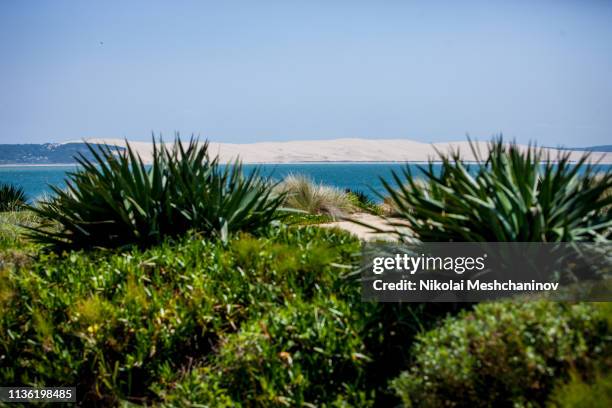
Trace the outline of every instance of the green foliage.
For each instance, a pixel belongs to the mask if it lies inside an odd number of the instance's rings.
[[[260,318],[244,324],[239,332],[230,334],[222,339],[220,349],[212,364],[198,369],[181,382],[176,392],[166,396],[166,400],[215,405],[219,397],[219,392],[211,392],[208,388],[199,393],[194,393],[193,388],[199,384],[207,384],[224,390],[222,395],[235,406],[240,404],[251,405],[254,401],[259,406],[310,406],[351,404],[347,406],[369,406],[371,402],[363,390],[364,369],[369,360],[359,334],[362,329],[350,312],[352,306],[331,296],[326,299],[316,299],[312,302],[305,302],[299,298],[282,308],[268,312]]]
[[[546,406],[553,408],[580,408],[584,407],[593,408],[607,408],[612,406],[612,373],[608,372],[605,374],[597,373],[593,381],[586,381],[575,371],[571,373],[569,382],[558,385],[553,391]]]
[[[409,167],[404,168],[402,175],[393,172],[393,178],[397,186],[393,187],[388,181],[382,180],[397,213],[407,221],[409,228],[422,241],[554,242],[563,241],[589,241],[609,239],[612,223],[608,210],[612,202],[612,196],[605,192],[612,187],[612,171],[599,176],[593,166],[587,163],[588,156],[584,156],[575,163],[571,162],[569,153],[563,153],[553,161],[540,149],[533,147],[524,150],[513,144],[508,145],[500,138],[490,143],[484,160],[472,144],[472,148],[479,161],[474,164],[465,164],[458,152],[448,155],[440,154],[441,170],[437,171],[433,162],[421,169],[425,176],[424,183],[414,178]]]
[[[329,306],[317,306],[318,299],[329,298],[333,292],[346,299],[359,300],[358,287],[347,284],[342,277],[359,246],[359,242],[347,234],[310,227],[293,231],[280,229],[270,238],[257,238],[247,235],[232,238],[227,245],[195,235],[175,243],[168,242],[143,252],[135,249],[121,254],[106,251],[72,252],[62,257],[50,252],[26,265],[5,265],[0,274],[0,382],[4,384],[76,384],[84,401],[96,401],[111,404],[121,399],[156,399],[149,387],[172,387],[163,381],[171,373],[187,371],[192,364],[212,359],[216,349],[233,336],[252,336],[258,321],[269,321],[270,330],[280,331],[293,315],[304,320],[299,331],[276,345],[292,353],[290,343],[305,333],[301,330],[320,312],[332,318]],[[303,346],[304,354],[314,353],[312,347],[321,346],[324,350],[332,341],[339,348],[347,341],[347,351],[358,348],[359,334],[349,330],[335,339],[337,328],[333,320]],[[331,388],[326,398],[335,398]],[[312,382],[317,382],[311,374],[307,374]],[[279,383],[279,389],[291,389]]]
[[[359,283],[349,279],[361,243],[349,234],[335,229],[282,227],[268,231],[268,237],[236,234],[225,244],[197,233],[144,250],[135,248],[122,252],[104,250],[41,254],[24,262],[15,259],[0,265],[0,384],[46,385],[75,384],[83,404],[115,405],[122,400],[149,404],[229,406],[274,406],[293,405],[344,406],[395,405],[398,399],[387,391],[387,381],[406,366],[411,338],[451,310],[445,305],[402,305],[362,302]]]
[[[299,175],[289,175],[280,183],[277,189],[286,194],[285,203],[287,207],[303,211],[309,214],[327,214],[336,217],[340,216],[355,209],[349,198],[340,190],[336,188],[316,183],[308,177]]]
[[[383,211],[382,207],[378,205],[366,194],[362,191],[358,190],[354,190],[347,189],[345,193],[346,193],[347,197],[354,207],[371,214],[378,215],[382,215]]]
[[[284,223],[288,225],[314,225],[332,222],[335,221],[333,217],[327,214],[317,214],[299,213],[291,214],[284,218]]]
[[[218,157],[209,158],[208,144],[198,144],[192,139],[186,149],[178,138],[171,148],[154,141],[152,164],[146,167],[128,144],[126,152],[117,152],[107,146],[89,147],[94,160],[90,160],[82,155],[77,159],[83,169],[69,174],[66,191],[53,187],[55,197],[31,209],[40,216],[60,226],[60,229],[35,228],[30,236],[36,241],[62,248],[120,247],[134,244],[145,247],[161,242],[165,237],[176,237],[193,228],[206,236],[218,236],[227,241],[229,233],[240,231],[256,231],[266,227],[279,216],[279,207],[285,197],[273,194],[273,186],[260,178],[258,170],[245,177],[239,162],[224,167],[220,166]]]
[[[565,377],[571,367],[586,370],[600,359],[610,355],[611,347],[609,340],[612,330],[609,304],[581,304],[571,305],[541,301],[528,303],[494,303],[477,305],[472,313],[463,313],[458,319],[449,319],[438,328],[420,335],[412,350],[414,361],[410,369],[393,381],[392,385],[407,406],[417,405],[426,407],[455,406],[477,407],[521,405],[527,403],[544,404],[556,381]]]
[[[23,249],[32,245],[23,237],[27,227],[34,227],[40,225],[40,220],[33,212],[24,210],[12,211],[0,212],[0,250]]]
[[[24,190],[20,187],[10,184],[4,183],[0,183],[0,212],[8,211],[12,211],[19,210],[20,208],[25,206],[28,200]]]

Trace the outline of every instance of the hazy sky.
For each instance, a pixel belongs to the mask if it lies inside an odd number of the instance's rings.
[[[85,137],[126,137],[133,140],[148,140],[152,130],[170,137],[176,131],[224,142],[243,142],[350,137],[375,138],[405,138],[423,141],[462,140],[467,133],[482,140],[499,131],[522,142],[533,140],[545,145],[583,146],[612,143],[612,1],[489,1],[485,2],[284,0],[272,1],[31,1],[5,0],[0,2],[0,143],[32,143],[78,139]]]

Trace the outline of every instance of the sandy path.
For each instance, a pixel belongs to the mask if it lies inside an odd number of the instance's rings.
[[[330,228],[336,227],[348,231],[363,240],[379,240],[392,241],[396,239],[394,235],[390,233],[377,233],[372,229],[365,226],[354,223],[348,220],[343,220],[329,223],[321,224],[318,226]],[[356,213],[351,215],[347,218],[385,230],[394,229],[394,227],[390,227],[387,222],[383,217],[365,213]],[[392,221],[399,221],[397,218]]]

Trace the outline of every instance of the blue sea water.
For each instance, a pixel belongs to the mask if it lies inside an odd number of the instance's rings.
[[[402,163],[310,163],[306,164],[282,164],[248,165],[244,166],[246,173],[257,167],[261,167],[263,175],[279,180],[290,174],[302,174],[308,176],[317,182],[343,189],[359,190],[364,192],[376,199],[375,192],[384,193],[384,188],[380,180],[380,176],[390,181],[392,171],[400,171],[408,164]],[[9,167],[0,167],[0,183],[12,183],[23,187],[29,198],[34,200],[52,192],[49,185],[64,186],[67,172],[77,170],[77,166],[47,166],[43,167],[21,166],[11,166]],[[417,164],[409,164],[414,174],[418,176],[420,172]],[[606,171],[612,169],[612,165],[600,165],[599,170]]]

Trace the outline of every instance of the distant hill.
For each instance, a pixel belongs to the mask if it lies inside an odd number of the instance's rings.
[[[91,159],[91,154],[84,143],[75,143],[57,144],[47,143],[45,144],[0,144],[0,165],[17,164],[71,164],[76,163],[75,158],[79,152]]]

